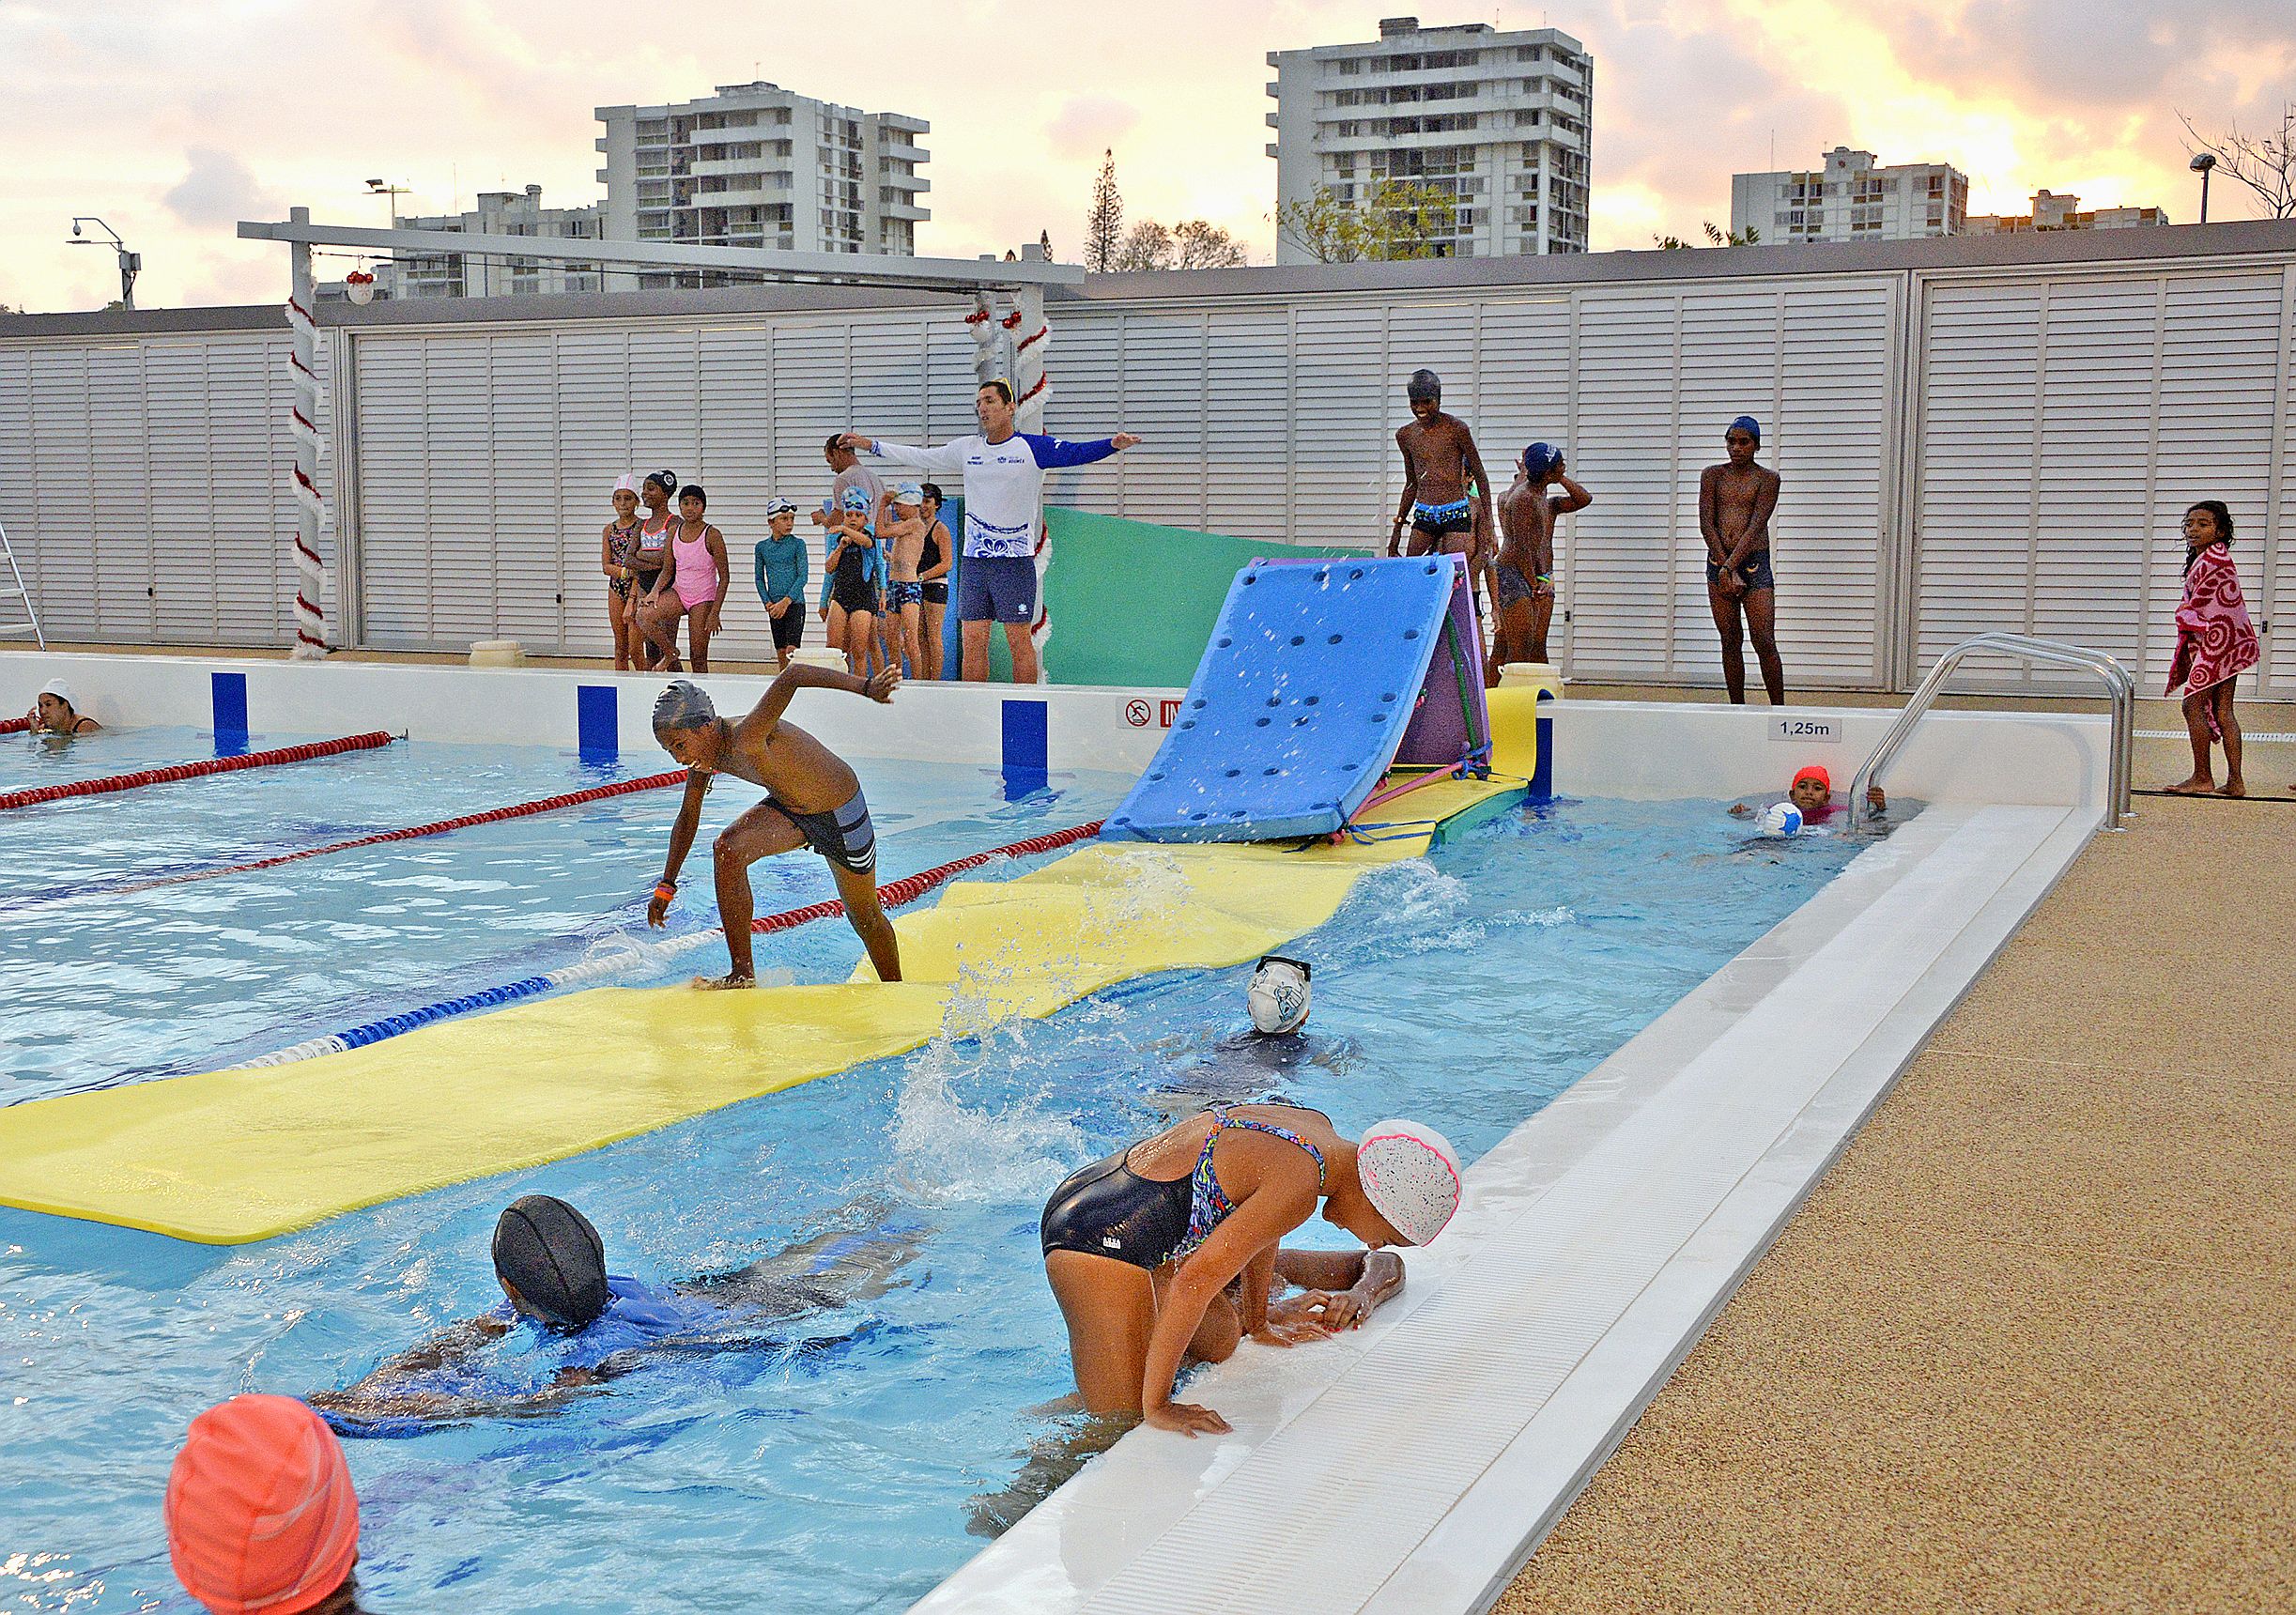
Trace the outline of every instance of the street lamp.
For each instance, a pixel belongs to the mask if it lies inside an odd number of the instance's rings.
[[[399,186],[380,178],[369,178],[364,182],[370,193],[386,198],[390,227],[396,228],[395,197],[400,194],[411,193],[411,188]]]
[[[2208,202],[2209,176],[2218,161],[2214,154],[2205,152],[2194,155],[2188,165],[2189,169],[2201,175],[2201,187],[2198,223],[2206,224],[2208,217]]]
[[[121,285],[120,303],[125,308],[133,308],[132,290],[134,282],[141,270],[141,254],[128,250],[121,238],[101,219],[91,216],[76,216],[72,222],[72,238],[68,245],[99,245],[83,234],[83,224],[92,224],[103,231],[116,250]]]

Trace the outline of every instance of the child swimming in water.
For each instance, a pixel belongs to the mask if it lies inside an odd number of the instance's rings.
[[[1793,777],[1785,801],[1797,810],[1804,825],[1823,824],[1848,805],[1835,806],[1828,771],[1821,764],[1805,765]],[[1871,783],[1866,793],[1871,815],[1877,818],[1887,811],[1887,797],[1879,783]],[[1766,805],[1740,802],[1727,809],[1732,816],[1745,818],[1761,816]]]

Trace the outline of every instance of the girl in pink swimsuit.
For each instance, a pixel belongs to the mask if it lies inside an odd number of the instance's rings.
[[[680,491],[678,502],[681,519],[672,531],[662,576],[641,622],[647,639],[664,654],[669,671],[682,670],[676,649],[676,625],[681,615],[687,621],[694,672],[708,672],[708,642],[716,631],[730,579],[730,566],[721,531],[705,520],[706,494],[698,484],[687,484]]]

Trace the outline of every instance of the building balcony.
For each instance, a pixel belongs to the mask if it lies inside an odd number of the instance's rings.
[[[779,183],[787,184],[788,170],[770,166],[778,160],[761,158],[731,159],[722,158],[695,162],[690,170],[693,177],[719,177],[747,178],[763,175],[776,176]]]
[[[924,222],[931,218],[930,209],[912,204],[880,204],[874,210],[880,218],[889,220],[904,220],[912,222]]]
[[[929,161],[930,151],[912,143],[893,138],[881,138],[877,147],[877,155],[883,160],[918,162]]]
[[[603,184],[609,183],[609,170],[602,168],[593,172],[596,182]]]
[[[921,176],[881,172],[875,177],[878,183],[885,187],[908,192],[921,192],[931,189],[931,181]]]
[[[1279,146],[1274,143],[1269,143],[1264,146],[1265,154],[1269,159],[1275,159],[1279,157]]]

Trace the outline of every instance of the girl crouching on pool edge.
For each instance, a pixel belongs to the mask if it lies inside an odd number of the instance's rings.
[[[1185,1361],[1225,1361],[1244,1336],[1283,1347],[1353,1325],[1402,1288],[1402,1263],[1382,1247],[1426,1244],[1448,1223],[1459,1202],[1460,1177],[1456,1152],[1434,1130],[1406,1121],[1378,1123],[1360,1144],[1344,1139],[1321,1112],[1277,1103],[1203,1112],[1074,1174],[1053,1193],[1042,1217],[1041,1237],[1047,1277],[1068,1326],[1076,1381],[1088,1413],[1137,1412],[1148,1425],[1190,1435],[1230,1430],[1218,1412],[1172,1400],[1175,1377]],[[1279,1240],[1315,1214],[1320,1202],[1323,1219],[1364,1242],[1362,1254],[1281,1250]],[[1271,1307],[1270,1293],[1278,1280],[1308,1287],[1308,1294]]]

